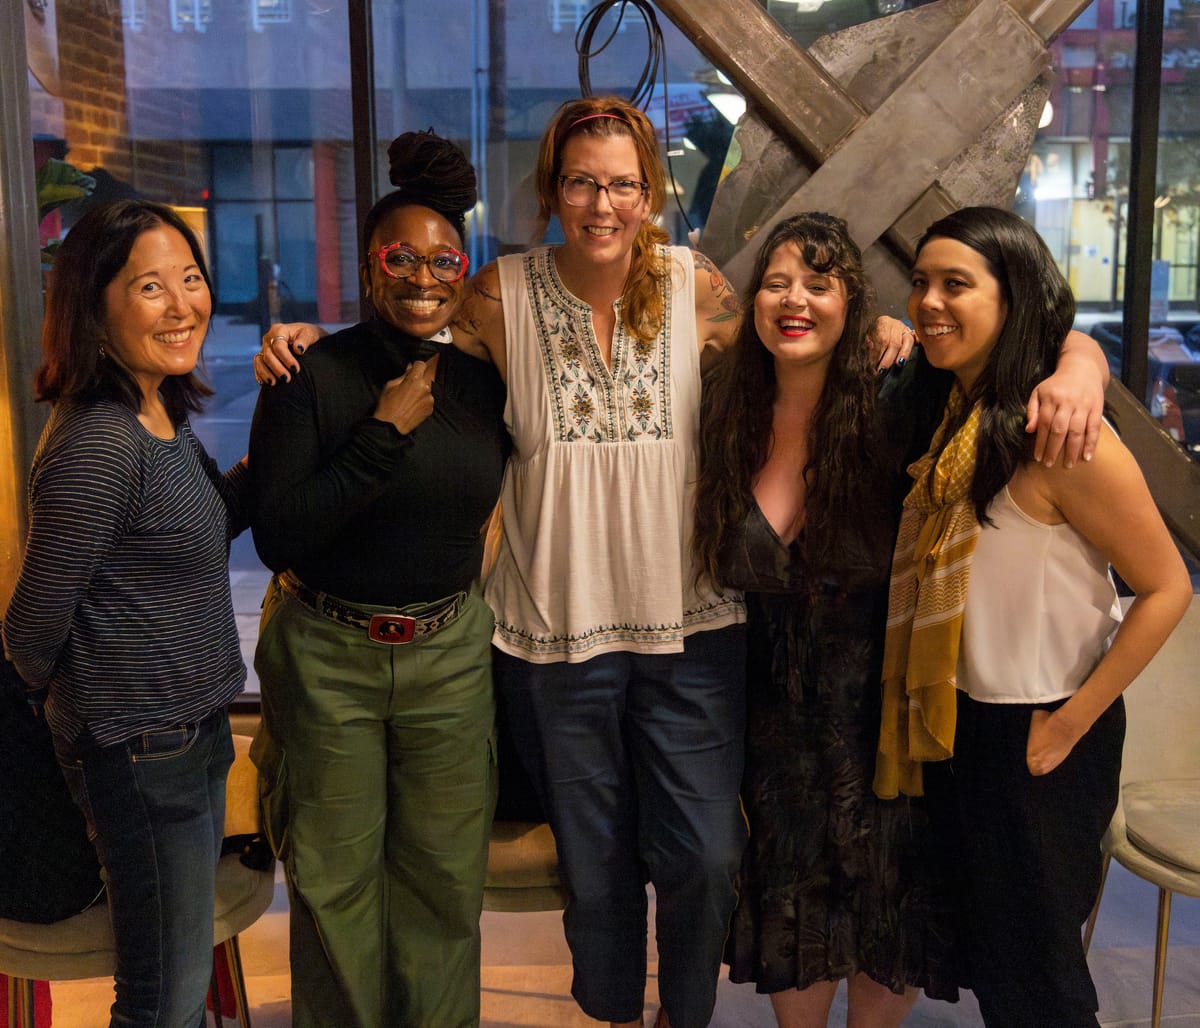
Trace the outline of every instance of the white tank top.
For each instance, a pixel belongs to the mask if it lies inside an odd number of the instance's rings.
[[[1102,657],[1122,618],[1121,610],[1105,556],[1067,523],[1049,525],[1033,519],[1017,506],[1006,485],[987,508],[994,525],[982,525],[971,566],[958,671],[958,686],[977,701],[1003,703],[1044,703],[1068,697],[1078,689]]]
[[[594,335],[590,307],[569,293],[560,280],[549,247],[498,259],[507,346],[508,396],[505,419],[514,443],[501,492],[502,532],[497,558],[485,595],[496,616],[495,644],[505,652],[536,663],[575,662],[608,652],[668,653],[682,651],[684,637],[696,631],[723,627],[745,620],[740,600],[696,589],[691,549],[694,492],[697,475],[700,377],[692,259],[687,247],[665,248],[671,265],[662,330],[650,345],[632,338],[617,319],[609,368],[604,364]]]

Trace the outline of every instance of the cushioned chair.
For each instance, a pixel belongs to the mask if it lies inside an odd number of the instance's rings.
[[[491,833],[483,904],[484,910],[500,912],[545,911],[564,908],[566,893],[558,877],[556,845],[548,824],[523,821],[496,820]]]
[[[115,955],[107,907],[102,903],[72,917],[49,925],[32,924],[0,919],[0,972],[9,976],[8,1003],[10,1028],[33,1028],[33,982],[92,978],[113,975],[115,967]],[[222,857],[217,868],[213,945],[225,948],[239,1019],[244,1028],[250,1025],[237,935],[255,922],[269,908],[274,896],[274,866],[258,870],[244,865],[237,853]],[[257,772],[249,757],[250,738],[234,735],[236,756],[227,785],[226,837],[255,835],[259,830]]]
[[[1125,693],[1128,715],[1128,728],[1123,757],[1122,786],[1117,808],[1103,841],[1105,875],[1112,858],[1137,876],[1159,886],[1151,1028],[1160,1027],[1171,902],[1174,892],[1200,898],[1200,692],[1196,687],[1196,669],[1200,661],[1200,599],[1194,597],[1186,616],[1161,651]],[[1085,930],[1085,949],[1090,943],[1103,892],[1103,880],[1100,895]]]
[[[558,861],[555,841],[531,781],[525,771],[510,729],[506,707],[501,696],[497,700],[496,741],[498,761],[498,799],[494,824],[490,836],[483,905],[484,910],[497,912],[546,911],[564,908],[566,893],[558,874]]]

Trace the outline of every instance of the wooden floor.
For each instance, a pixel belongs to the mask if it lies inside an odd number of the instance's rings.
[[[597,1024],[580,1013],[570,997],[570,964],[558,913],[485,914],[483,919],[482,1028],[573,1028]],[[1141,1028],[1149,1025],[1157,890],[1113,865],[1089,960],[1101,1000],[1100,1021],[1105,1028]],[[290,1021],[285,889],[279,880],[274,907],[240,938],[254,1028],[288,1028]],[[1175,898],[1164,1003],[1163,1028],[1200,1028],[1200,899]],[[53,984],[54,1028],[104,1028],[111,999],[111,980]],[[712,1028],[770,1028],[775,1025],[768,1002],[751,988],[721,981]],[[910,1028],[964,1028],[981,1024],[973,998],[968,995],[956,1006],[922,999],[906,1023]],[[657,998],[652,952],[651,976],[647,990],[646,1020],[651,1021]],[[844,1001],[839,997],[830,1025],[844,1025]]]

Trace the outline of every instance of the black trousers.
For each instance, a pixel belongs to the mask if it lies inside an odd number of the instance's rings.
[[[946,848],[944,854],[952,871],[967,976],[988,1028],[1095,1028],[1098,1003],[1082,946],[1081,930],[1098,893],[1102,864],[1100,842],[1117,803],[1126,714],[1120,697],[1097,721],[1059,767],[1046,776],[1032,777],[1025,763],[1030,716],[1035,709],[1052,709],[1061,704],[1034,705],[979,703],[959,691],[955,754],[950,761],[925,766],[925,784],[931,816]]]

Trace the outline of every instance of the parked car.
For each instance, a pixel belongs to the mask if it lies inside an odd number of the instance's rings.
[[[1189,451],[1193,459],[1200,460],[1200,323],[1151,327],[1149,331],[1148,357],[1149,411],[1172,437]],[[1121,364],[1121,322],[1098,322],[1087,329],[1104,350],[1114,377],[1119,375]]]

